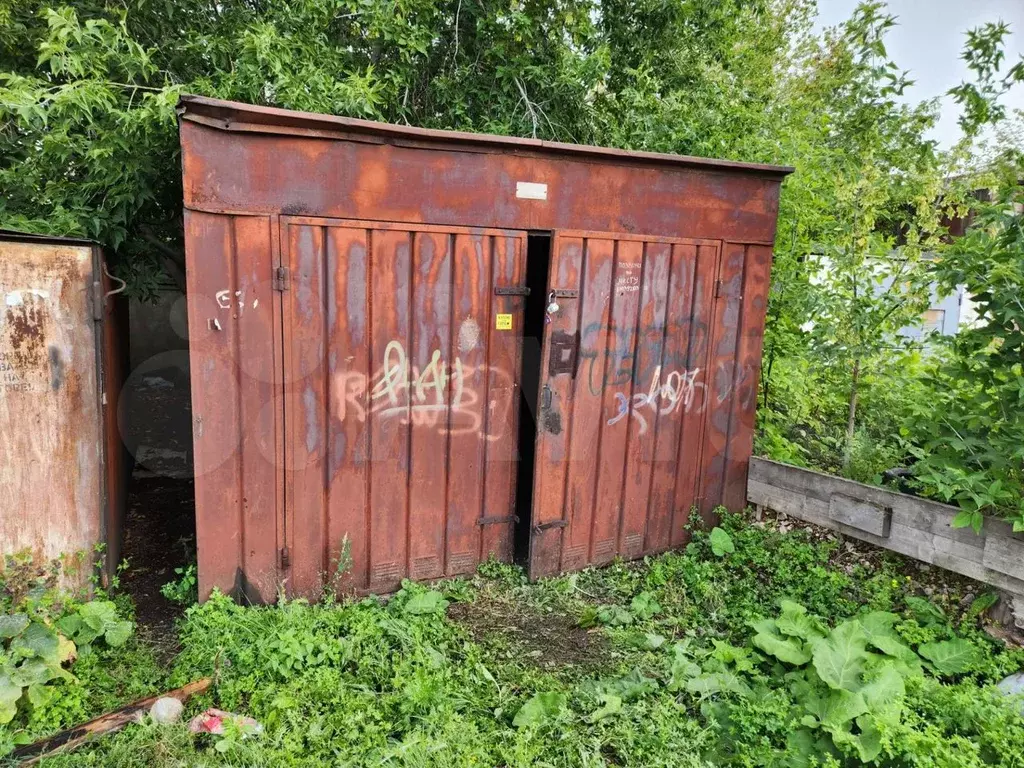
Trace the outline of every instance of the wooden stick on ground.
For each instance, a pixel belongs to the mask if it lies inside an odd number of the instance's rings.
[[[208,690],[212,682],[210,678],[203,678],[171,691],[140,700],[114,711],[105,714],[93,720],[58,733],[50,737],[19,748],[11,754],[12,758],[23,761],[19,765],[30,766],[60,750],[71,750],[95,736],[114,732],[122,728],[141,714],[145,714],[158,699],[168,697],[184,702],[193,695],[200,694]]]

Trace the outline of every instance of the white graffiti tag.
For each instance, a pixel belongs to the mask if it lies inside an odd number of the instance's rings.
[[[490,376],[490,401],[487,405],[487,439],[496,441],[508,421],[512,404],[513,384],[505,371],[467,366],[457,356],[450,364],[442,358],[440,350],[433,350],[429,363],[421,369],[410,364],[402,342],[392,340],[385,349],[382,364],[368,386],[366,374],[356,371],[337,374],[334,381],[334,409],[342,422],[351,417],[363,423],[371,414],[383,418],[398,418],[400,423],[434,428],[452,435],[482,433],[484,425],[484,414],[479,406],[481,397],[468,383],[474,381],[476,373],[481,372],[480,384],[485,385],[486,377]]]
[[[693,403],[695,393],[698,389],[703,390],[704,384],[696,381],[701,369],[668,372],[662,379],[662,370],[660,366],[655,369],[648,391],[633,394],[631,399],[622,392],[615,393],[618,412],[607,421],[608,426],[614,425],[631,413],[637,423],[639,434],[644,434],[648,426],[644,411],[648,410],[651,414],[668,416],[681,408],[688,412]]]

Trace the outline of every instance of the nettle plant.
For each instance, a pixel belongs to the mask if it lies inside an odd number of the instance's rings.
[[[773,680],[783,680],[792,701],[791,717],[795,727],[788,737],[788,749],[799,765],[810,765],[813,758],[828,754],[873,762],[882,754],[886,733],[891,733],[903,722],[906,685],[928,672],[939,677],[966,673],[980,660],[980,649],[964,638],[923,643],[915,650],[905,643],[896,630],[899,615],[878,610],[841,623],[832,629],[797,603],[782,600],[778,617],[754,621],[751,647],[738,648],[716,640],[712,650],[699,660],[686,643],[677,644],[671,666],[671,686],[705,698],[702,712],[719,723],[730,720],[730,696],[742,699],[765,698],[771,690],[758,672],[767,670]]]

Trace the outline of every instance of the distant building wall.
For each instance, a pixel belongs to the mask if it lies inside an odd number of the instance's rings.
[[[922,325],[915,327],[905,327],[900,330],[900,335],[911,339],[922,340],[930,334],[935,332],[941,335],[955,335],[959,329],[961,309],[964,293],[963,287],[959,287],[955,293],[945,297],[939,296],[936,289],[933,285],[931,304],[922,317]]]

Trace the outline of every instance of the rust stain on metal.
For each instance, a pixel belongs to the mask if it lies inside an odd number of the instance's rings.
[[[33,294],[31,297],[26,304],[24,300],[18,306],[8,307],[6,315],[7,341],[9,348],[9,355],[13,364],[23,368],[36,365],[43,359],[44,337],[44,311]]]
[[[760,352],[780,185],[786,168],[411,128],[185,97],[181,112],[187,255],[201,592],[237,589],[253,600],[272,600],[281,581],[292,594],[314,595],[344,553],[353,563],[341,586],[358,591],[390,591],[405,577],[429,579],[469,572],[488,555],[510,560],[517,505],[523,365],[540,385],[530,540],[530,570],[534,577],[685,544],[689,509],[741,504],[751,444]],[[558,298],[543,327],[541,356],[523,354],[528,288]],[[546,285],[527,286],[527,231],[550,234],[550,253],[529,253],[548,262]],[[231,297],[246,297],[236,312]]]
[[[111,488],[111,480],[119,478],[125,465],[119,454],[108,458],[108,446],[112,438],[121,446],[115,418],[107,417],[117,406],[107,389],[112,371],[102,358],[108,346],[98,331],[115,332],[106,322],[94,320],[91,295],[100,256],[94,245],[81,242],[0,232],[0,359],[0,431],[6,454],[0,465],[0,485],[7,495],[0,511],[0,538],[8,552],[26,549],[42,559],[80,552],[90,554],[97,543],[105,543],[116,556],[120,509],[109,508],[108,503],[123,504],[124,499]],[[73,575],[83,581],[90,575],[87,570]]]

